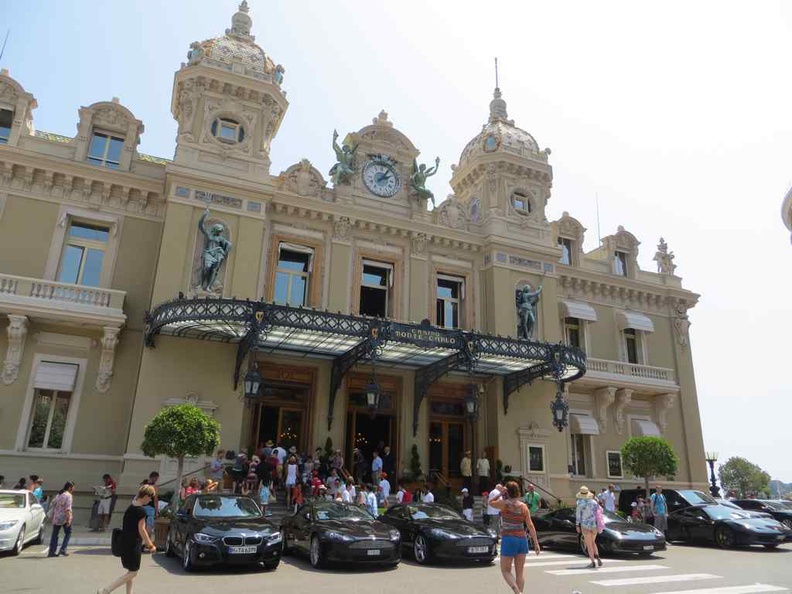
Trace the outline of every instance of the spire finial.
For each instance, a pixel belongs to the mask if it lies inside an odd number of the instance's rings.
[[[252,19],[249,14],[249,8],[247,0],[242,0],[238,8],[238,12],[233,15],[232,20],[232,25],[230,29],[226,29],[226,35],[232,35],[241,38],[253,41],[255,37],[251,35]]]
[[[497,89],[499,88],[498,69],[498,58],[496,57],[494,58],[495,66],[495,88]]]

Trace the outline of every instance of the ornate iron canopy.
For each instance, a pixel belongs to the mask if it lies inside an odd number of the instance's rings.
[[[552,344],[435,327],[427,323],[415,324],[294,307],[258,301],[230,299],[185,299],[181,297],[175,300],[163,303],[146,314],[145,341],[147,346],[154,347],[157,334],[231,343],[238,345],[233,381],[236,390],[242,363],[249,352],[292,354],[332,360],[328,423],[331,427],[335,396],[345,374],[360,361],[376,361],[378,368],[398,367],[415,370],[415,386],[413,430],[417,432],[420,405],[432,384],[450,372],[460,370],[479,375],[503,375],[503,412],[508,413],[508,399],[510,394],[537,379],[547,379],[560,384],[578,379],[586,372],[586,356],[580,349],[560,344]]]

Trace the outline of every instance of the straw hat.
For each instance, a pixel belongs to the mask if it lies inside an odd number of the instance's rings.
[[[582,486],[579,490],[575,497],[577,498],[575,499],[589,499],[593,497],[593,495],[586,486]]]

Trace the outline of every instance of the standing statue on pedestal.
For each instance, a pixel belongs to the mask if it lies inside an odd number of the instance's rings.
[[[516,290],[516,306],[519,319],[517,331],[518,338],[529,340],[533,339],[533,332],[536,325],[537,315],[536,308],[542,289],[541,284],[535,292],[532,292],[530,285],[526,285],[521,289]]]
[[[219,223],[215,223],[208,230],[206,227],[206,220],[210,213],[208,207],[202,215],[199,221],[198,227],[205,237],[205,243],[201,258],[201,272],[200,283],[203,290],[212,293],[221,267],[232,247],[232,243],[223,236],[224,226]]]
[[[338,132],[334,129],[333,140],[333,148],[336,155],[337,161],[332,167],[329,172],[332,181],[335,186],[348,183],[351,177],[354,173],[354,155],[359,145],[351,148],[351,146],[344,144],[342,148],[337,142],[338,136]]]
[[[434,209],[435,205],[436,207],[433,193],[425,187],[427,178],[435,174],[439,167],[440,160],[438,156],[435,162],[435,166],[427,169],[427,164],[417,165],[417,159],[414,159],[413,166],[413,170],[411,176],[411,186],[414,194],[420,199],[424,199],[431,200]]]
[[[658,273],[663,274],[673,275],[676,267],[677,267],[673,262],[675,257],[673,252],[668,252],[668,246],[664,239],[661,236],[654,259],[657,263]]]

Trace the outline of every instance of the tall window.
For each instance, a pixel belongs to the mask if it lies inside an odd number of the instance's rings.
[[[571,445],[572,467],[572,471],[574,475],[586,475],[586,463],[585,440],[586,436],[582,434],[571,434]]]
[[[392,283],[393,266],[390,264],[364,260],[363,264],[360,293],[359,314],[380,317],[389,317],[389,290]]]
[[[582,328],[581,321],[577,318],[568,317],[564,319],[566,343],[571,346],[582,348],[583,341],[582,340]]]
[[[572,261],[572,251],[573,241],[570,239],[562,237],[558,237],[558,244],[560,248],[561,246],[562,252],[561,256],[559,259],[559,263],[567,265],[571,265]]]
[[[123,138],[100,132],[95,131],[91,141],[88,158],[89,163],[113,169],[119,168],[124,142]]]
[[[629,363],[638,364],[639,360],[638,354],[639,352],[639,338],[636,330],[630,328],[624,329],[624,337],[627,360]]]
[[[35,389],[27,442],[27,448],[56,449],[62,449],[69,410],[72,399],[72,393],[79,365],[48,362],[41,362],[38,366],[35,378]]]
[[[457,277],[442,275],[438,275],[437,280],[437,299],[436,303],[437,313],[437,325],[446,328],[459,328],[461,325],[461,309],[464,299],[464,279]]]
[[[108,228],[80,222],[72,221],[69,226],[65,248],[62,255],[58,278],[59,282],[98,287],[100,280],[109,234]]]
[[[314,251],[310,248],[282,243],[279,246],[278,264],[275,277],[274,302],[293,306],[307,306],[307,298]]]
[[[627,254],[617,250],[614,254],[614,273],[621,276],[627,276]]]
[[[7,144],[9,139],[13,120],[13,112],[6,109],[0,109],[0,144]]]

